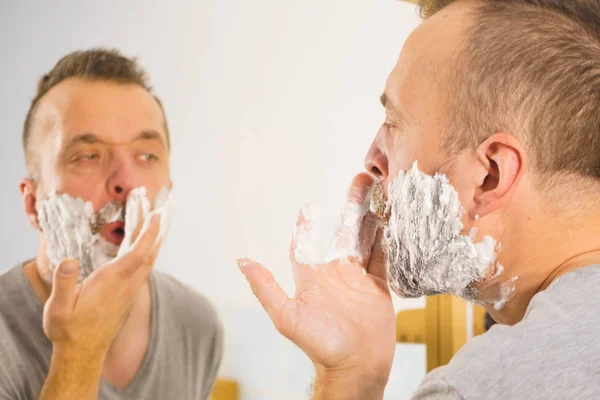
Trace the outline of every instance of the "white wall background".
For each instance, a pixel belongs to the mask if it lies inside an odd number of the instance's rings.
[[[320,203],[328,216],[336,213],[353,174],[362,170],[362,161],[384,115],[377,99],[405,39],[419,22],[414,6],[394,0],[284,0],[120,1],[114,0],[98,2],[0,0],[0,186],[3,190],[0,200],[0,249],[2,270],[35,254],[37,237],[25,222],[17,182],[25,173],[21,144],[21,126],[38,78],[68,51],[96,46],[118,47],[128,55],[136,55],[148,70],[158,95],[163,99],[172,130],[175,216],[157,266],[200,290],[214,301],[227,329],[226,352],[221,375],[239,379],[243,399],[306,399],[313,369],[304,355],[275,331],[234,264],[237,257],[250,256],[269,266],[288,294],[294,291],[286,253],[297,208],[307,199]],[[406,399],[424,375],[425,358],[422,346],[399,346],[387,398]],[[420,307],[424,302],[398,301],[398,307]]]

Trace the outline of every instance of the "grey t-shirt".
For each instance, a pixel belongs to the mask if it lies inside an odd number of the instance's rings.
[[[600,399],[600,287],[600,265],[593,265],[564,274],[548,288],[533,297],[522,321],[513,326],[495,325],[487,333],[473,339],[460,350],[447,366],[440,367],[428,374],[415,394],[412,400],[426,400],[525,399],[529,400],[540,399]]]
[[[222,327],[212,306],[203,296],[166,274],[154,270],[150,279],[152,291],[152,324],[151,341],[141,367],[128,387],[120,389],[103,380],[100,386],[99,399],[106,400],[129,399],[158,400],[171,399],[192,400],[209,398],[221,360],[223,335]],[[32,400],[37,398],[47,375],[53,346],[43,332],[42,322],[43,308],[25,274],[21,264],[0,275],[0,400]]]

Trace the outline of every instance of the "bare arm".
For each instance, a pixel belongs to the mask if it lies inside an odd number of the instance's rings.
[[[313,400],[379,400],[383,398],[384,391],[387,381],[387,377],[370,376],[370,374],[360,374],[355,371],[339,371],[337,372],[317,373],[314,384]]]
[[[56,347],[53,350],[49,372],[39,397],[39,400],[98,399],[99,386],[102,374],[103,360],[101,357],[93,357],[81,350]]]
[[[311,219],[311,213],[300,213],[290,251],[290,256],[296,284],[296,295],[290,299],[277,283],[269,271],[260,264],[247,259],[239,260],[239,266],[250,284],[252,290],[267,312],[276,328],[305,352],[313,362],[316,372],[313,400],[360,399],[381,399],[390,373],[395,347],[395,315],[386,279],[385,265],[380,247],[381,240],[376,239],[378,224],[377,218],[371,213],[345,211],[332,247],[335,251],[333,261],[320,263],[302,259],[298,260],[295,249],[313,246],[317,222]],[[364,210],[374,180],[364,173],[356,177],[348,193],[348,201],[345,210]]]
[[[81,284],[77,284],[79,262],[75,260],[64,260],[54,271],[52,292],[44,307],[43,323],[44,331],[53,344],[53,351],[49,371],[39,397],[40,400],[86,399],[97,399],[101,380],[105,357],[112,342],[128,316],[138,292],[149,276],[160,246],[157,242],[159,230],[159,218],[155,216],[147,229],[140,232],[131,252],[97,269]]]

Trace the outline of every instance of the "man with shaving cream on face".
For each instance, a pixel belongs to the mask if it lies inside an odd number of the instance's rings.
[[[386,116],[365,159],[367,174],[358,175],[352,183],[341,223],[329,258],[314,257],[316,222],[310,207],[302,207],[289,253],[297,286],[293,299],[281,290],[265,266],[244,258],[237,262],[277,329],[306,352],[316,367],[313,399],[381,399],[390,373],[395,345],[395,317],[389,289],[404,297],[451,293],[482,304],[499,324],[465,345],[448,364],[428,374],[412,399],[600,399],[600,343],[596,338],[600,322],[597,306],[600,301],[600,90],[600,2],[596,0],[421,0],[420,8],[425,21],[410,35],[387,82],[381,100]]]
[[[0,276],[0,400],[59,399],[209,399],[221,359],[223,335],[221,325],[211,304],[201,295],[168,275],[152,270],[166,230],[171,183],[169,164],[170,146],[168,126],[162,105],[152,92],[145,73],[137,63],[114,50],[92,49],[67,54],[41,80],[25,121],[23,141],[29,177],[20,183],[24,207],[30,225],[39,232],[39,250],[35,258],[13,268]]]

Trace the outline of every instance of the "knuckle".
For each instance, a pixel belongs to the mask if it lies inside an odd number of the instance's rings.
[[[149,264],[150,262],[151,256],[148,254],[140,252],[141,251],[137,251],[133,253],[133,261],[136,266],[145,265]]]
[[[50,320],[54,323],[60,325],[64,325],[68,319],[68,316],[65,310],[60,307],[54,305],[52,306],[47,308],[47,315]]]

